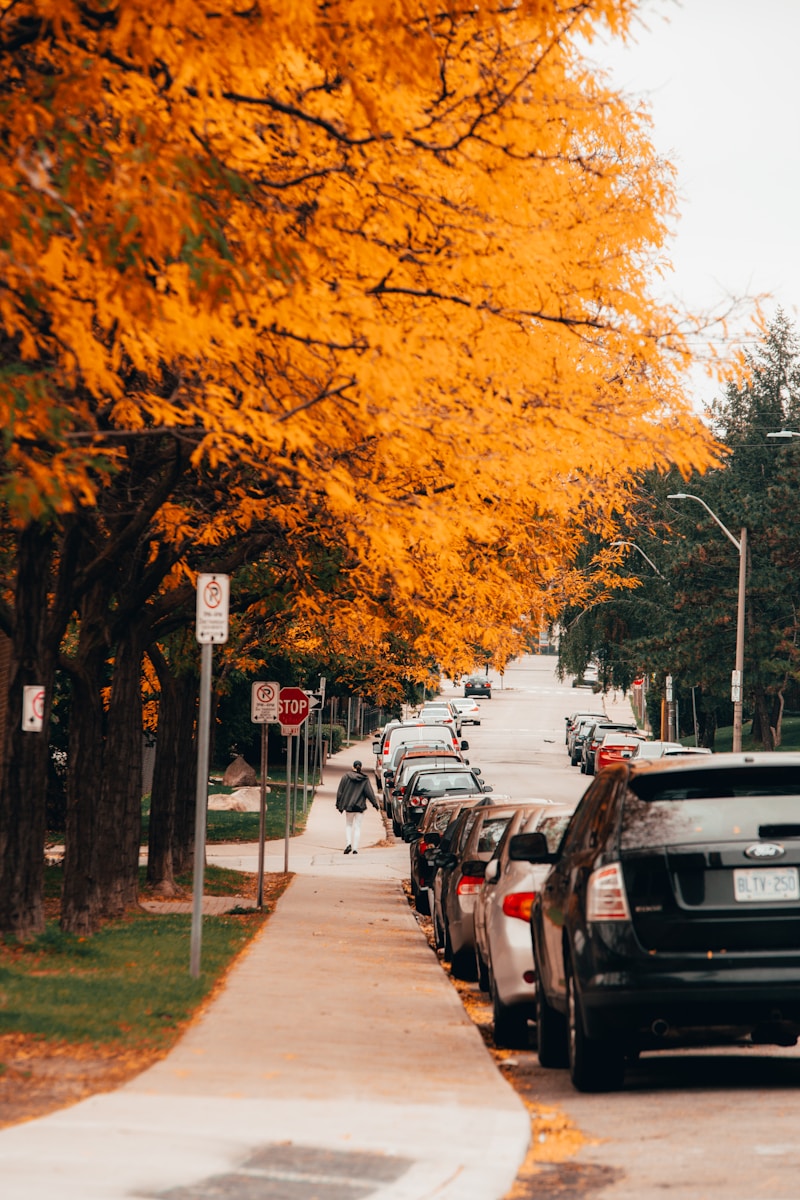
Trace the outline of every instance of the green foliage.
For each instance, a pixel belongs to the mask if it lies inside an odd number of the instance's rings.
[[[783,707],[800,708],[800,546],[796,534],[797,497],[800,492],[800,439],[773,439],[768,434],[800,427],[800,352],[792,325],[780,311],[756,349],[747,353],[744,372],[729,383],[710,411],[714,432],[730,451],[724,467],[688,477],[652,472],[642,478],[638,517],[620,537],[636,545],[620,549],[619,586],[601,591],[594,606],[564,612],[559,665],[563,673],[580,673],[590,657],[599,660],[604,686],[627,687],[634,676],[644,672],[650,679],[651,719],[656,723],[666,674],[672,675],[681,718],[681,734],[693,729],[692,688],[703,744],[715,746],[716,728],[731,725],[730,678],[735,659],[739,555],[721,529],[697,502],[670,500],[668,495],[681,492],[701,498],[737,540],[745,526],[748,540],[744,680],[744,718],[751,721],[751,746],[771,748]],[[585,543],[581,554],[584,571],[598,571],[612,552],[607,545]]]

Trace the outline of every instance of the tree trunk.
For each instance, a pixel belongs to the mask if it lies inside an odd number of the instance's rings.
[[[175,894],[175,876],[191,868],[193,863],[196,756],[194,737],[198,688],[197,676],[193,674],[172,675],[168,663],[157,647],[152,647],[149,653],[158,676],[161,689],[159,705],[157,742],[151,801],[147,879],[161,894]]]
[[[138,868],[141,822],[142,736],[140,636],[136,627],[128,627],[116,648],[108,712],[104,712],[102,700],[108,657],[105,642],[104,616],[107,611],[106,599],[100,590],[88,598],[82,612],[78,654],[70,666],[73,683],[73,702],[70,716],[69,771],[67,790],[67,832],[61,924],[63,930],[84,936],[95,932],[106,919],[117,917],[138,903]]]
[[[785,702],[784,687],[782,687],[773,700],[770,724],[773,740],[773,745],[776,750],[780,747],[782,739],[782,720]]]
[[[754,712],[752,726],[752,733],[754,740],[761,744],[765,751],[771,751],[775,748],[770,720],[770,709],[769,698],[762,687],[758,686],[754,690],[753,696],[754,700]]]
[[[96,833],[97,814],[104,761],[105,716],[102,703],[101,686],[106,658],[105,648],[96,645],[89,650],[79,644],[78,659],[71,665],[72,695],[69,730],[66,837],[61,913],[61,929],[82,936],[90,934],[98,927],[102,901],[101,897],[103,865],[99,860],[100,849]],[[81,642],[89,628],[89,620],[81,623]]]
[[[43,898],[48,748],[48,735],[56,655],[47,633],[52,542],[51,533],[34,524],[23,531],[19,541],[15,600],[16,614],[8,676],[6,718],[0,765],[0,931],[25,939],[42,932],[45,924]],[[22,730],[23,688],[33,684],[43,689],[41,732]]]

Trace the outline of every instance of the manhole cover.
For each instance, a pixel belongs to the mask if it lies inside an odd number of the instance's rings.
[[[360,1200],[384,1185],[393,1182],[408,1170],[412,1160],[357,1152],[350,1153],[282,1144],[262,1147],[254,1153],[236,1170],[154,1194],[152,1200]]]

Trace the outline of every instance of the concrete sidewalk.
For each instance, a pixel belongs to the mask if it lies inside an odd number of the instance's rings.
[[[371,764],[369,743],[339,754],[327,767],[303,836],[291,842],[289,869],[297,873],[266,926],[228,977],[225,987],[166,1058],[117,1091],[97,1096],[50,1116],[0,1132],[0,1172],[3,1200],[119,1200],[143,1197],[176,1200],[360,1200],[499,1200],[510,1187],[527,1150],[530,1127],[526,1108],[503,1079],[413,917],[400,884],[408,873],[408,847],[386,839],[380,815],[368,807],[358,856],[344,855],[344,819],[334,808],[339,774],[357,758]],[[213,847],[208,859],[215,864],[255,871],[257,847]],[[269,844],[266,870],[283,871],[284,843]]]

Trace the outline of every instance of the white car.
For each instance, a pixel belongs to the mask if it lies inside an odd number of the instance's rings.
[[[455,698],[452,702],[461,714],[462,724],[466,724],[481,725],[481,710],[480,706],[474,698],[469,697],[463,698]]]
[[[529,805],[537,807],[515,815],[498,845],[496,853],[486,866],[483,884],[477,898],[473,914],[476,962],[479,986],[490,993],[493,1005],[494,1040],[497,1047],[523,1048],[528,1045],[528,1021],[535,1018],[534,966],[530,922],[530,911],[534,895],[550,869],[549,865],[536,865],[514,858],[514,840],[519,834],[542,832],[553,851],[559,844],[575,806],[542,800],[531,800]]]

